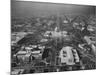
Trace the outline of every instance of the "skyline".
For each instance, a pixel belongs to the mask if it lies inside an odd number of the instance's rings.
[[[11,12],[13,17],[22,17],[23,18],[28,17],[29,18],[33,16],[39,16],[52,15],[56,15],[57,13],[62,14],[69,14],[73,15],[71,14],[76,15],[91,15],[89,14],[95,15],[96,14],[95,10],[96,12],[96,6],[87,5],[83,5],[71,4],[64,4],[60,3],[62,4],[58,3],[59,4],[53,3],[42,2],[28,1],[12,1],[11,8]]]

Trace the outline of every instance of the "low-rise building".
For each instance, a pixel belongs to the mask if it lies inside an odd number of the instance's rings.
[[[65,46],[67,47],[63,47],[60,52],[60,55],[59,56],[61,60],[61,64],[65,63],[67,65],[76,65],[74,64],[79,62],[79,57],[77,52],[75,48],[74,50],[73,47],[69,46]]]

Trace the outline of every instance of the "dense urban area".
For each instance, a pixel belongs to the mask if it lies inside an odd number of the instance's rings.
[[[56,14],[58,15],[54,15],[35,17],[28,18],[22,19],[24,18],[19,18],[15,17],[11,19],[11,74],[13,75],[24,74],[35,73],[54,72],[69,71],[82,70],[86,70],[95,69],[96,67],[96,16],[94,15],[78,15]]]

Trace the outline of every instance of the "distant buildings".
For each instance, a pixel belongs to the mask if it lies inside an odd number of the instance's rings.
[[[57,38],[66,37],[67,35],[67,31],[58,31],[58,30],[57,26],[54,31],[46,31],[44,35],[44,36],[53,38]]]

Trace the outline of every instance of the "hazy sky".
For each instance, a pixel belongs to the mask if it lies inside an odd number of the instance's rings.
[[[11,8],[12,12],[11,10],[12,16],[17,17],[31,17],[35,15],[36,16],[47,15],[58,14],[56,13],[65,14],[95,14],[96,7],[95,6],[91,6],[87,5],[88,6],[84,5],[78,5],[66,4],[62,4],[48,3],[33,2],[32,1],[28,2],[30,1],[13,1],[11,5]]]

